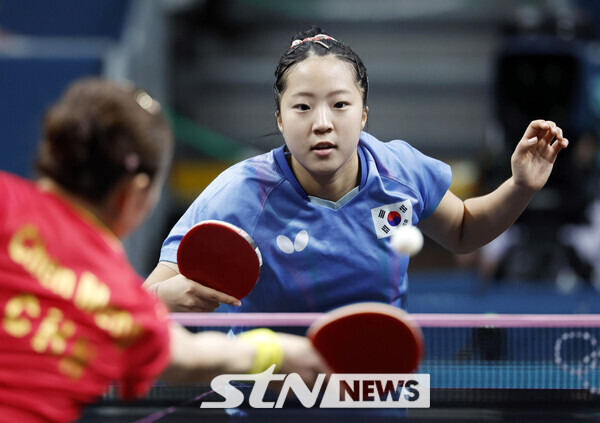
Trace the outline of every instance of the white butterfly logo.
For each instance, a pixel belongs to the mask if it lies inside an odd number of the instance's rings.
[[[293,243],[288,237],[283,235],[279,235],[276,240],[278,246],[283,252],[287,254],[291,254],[295,251],[301,252],[305,249],[308,243],[309,239],[308,234],[306,230],[302,230],[297,234]]]

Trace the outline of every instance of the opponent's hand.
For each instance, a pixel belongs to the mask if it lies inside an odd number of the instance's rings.
[[[307,386],[312,386],[320,373],[329,374],[331,371],[326,364],[318,352],[313,346],[309,339],[305,337],[282,333],[277,333],[278,339],[282,346],[284,354],[282,365],[278,372],[284,374],[295,373],[299,374]]]
[[[511,162],[512,172],[515,184],[520,187],[533,192],[540,190],[546,183],[551,173],[555,161],[560,151],[568,146],[568,140],[563,137],[563,131],[553,121],[535,120],[530,123],[523,136],[516,148],[511,158]]]
[[[183,275],[179,274],[171,278],[156,284],[151,287],[155,293],[169,308],[171,312],[212,312],[222,303],[238,306],[242,304],[238,299],[226,294],[185,278]]]

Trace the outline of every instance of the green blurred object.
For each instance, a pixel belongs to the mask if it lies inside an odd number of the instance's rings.
[[[247,155],[247,149],[239,145],[235,140],[197,124],[192,120],[178,113],[172,109],[167,109],[166,113],[170,120],[174,131],[174,136],[178,142],[182,142],[192,147],[206,157],[228,162],[234,162]]]

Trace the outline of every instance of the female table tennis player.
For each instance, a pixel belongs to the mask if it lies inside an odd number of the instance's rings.
[[[262,372],[265,363],[278,362],[284,372],[298,371],[308,379],[323,369],[320,359],[305,338],[259,331],[244,339],[231,339],[220,333],[191,334],[180,327],[168,323],[166,309],[152,294],[142,289],[140,279],[128,263],[118,238],[126,235],[140,223],[156,202],[170,161],[172,136],[158,103],[141,90],[98,79],[86,79],[73,84],[47,114],[37,167],[42,176],[36,184],[0,171],[0,378],[0,417],[5,422],[63,422],[76,420],[83,406],[99,398],[111,380],[120,381],[125,398],[142,395],[160,373],[167,380],[210,380],[220,373]]]
[[[451,251],[461,253],[472,251],[494,239],[514,222],[534,195],[546,183],[558,153],[569,144],[559,127],[552,121],[538,120],[529,123],[511,158],[512,176],[494,191],[485,196],[462,201],[449,190],[452,175],[449,165],[424,155],[404,141],[382,142],[364,131],[369,109],[367,105],[368,81],[366,69],[358,55],[349,47],[317,27],[293,36],[276,68],[274,88],[276,121],[286,144],[274,150],[242,162],[225,171],[203,191],[170,232],[162,247],[159,264],[144,284],[163,298],[172,310],[212,310],[222,302],[227,310],[272,312],[281,311],[327,311],[338,306],[360,301],[377,301],[404,308],[406,304],[408,256],[398,256],[390,246],[390,237],[401,224],[418,225],[424,233]],[[178,275],[175,252],[182,237],[194,224],[207,219],[223,220],[242,228],[253,238],[262,253],[263,263],[259,282],[240,307],[229,298],[221,297]],[[432,116],[431,125],[438,124]]]

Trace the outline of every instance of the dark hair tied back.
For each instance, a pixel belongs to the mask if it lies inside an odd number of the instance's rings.
[[[286,78],[288,70],[298,63],[313,55],[323,56],[328,55],[332,55],[351,64],[355,74],[356,81],[362,93],[363,106],[366,107],[368,94],[368,78],[366,68],[358,55],[348,46],[336,40],[329,34],[317,26],[312,26],[309,30],[300,32],[294,35],[291,39],[286,50],[281,57],[278,65],[275,71],[275,81],[273,87],[274,98],[276,105],[276,111],[279,112],[280,108],[280,98],[286,87]],[[314,39],[319,33],[330,37],[325,37]]]

